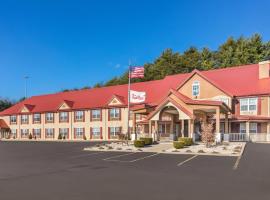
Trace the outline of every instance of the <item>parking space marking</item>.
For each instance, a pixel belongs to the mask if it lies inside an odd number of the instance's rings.
[[[195,155],[177,164],[177,166],[181,166],[186,163],[199,156],[200,155]]]
[[[130,152],[132,153],[128,153],[119,155],[113,156],[103,159],[105,161],[110,160],[114,158],[117,158],[130,155],[138,153],[136,152]]]
[[[147,156],[142,157],[134,160],[128,162],[134,162],[142,160],[148,158],[159,155],[161,153],[154,153],[154,154]]]
[[[233,170],[237,170],[240,163],[241,157],[243,156],[239,155],[241,156],[238,156],[235,163],[233,167]]]
[[[103,151],[101,152],[89,153],[81,155],[74,156],[70,157],[71,159],[76,158],[87,157],[88,156],[102,154],[107,152]]]

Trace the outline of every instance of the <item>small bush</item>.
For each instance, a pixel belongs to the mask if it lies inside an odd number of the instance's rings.
[[[191,146],[193,143],[193,139],[191,138],[185,137],[182,137],[178,138],[178,141],[183,142],[185,146]]]
[[[60,133],[58,136],[59,141],[60,140],[62,139],[62,135]]]
[[[173,145],[175,149],[180,149],[185,147],[183,146],[185,146],[183,142],[179,141],[175,141],[174,140]]]
[[[135,140],[134,142],[134,146],[138,148],[146,146],[145,145],[145,141],[141,140]]]
[[[198,150],[198,153],[206,153],[202,150]]]
[[[63,139],[65,140],[66,139],[64,134]]]
[[[143,140],[145,143],[145,145],[152,145],[153,143],[153,138],[145,138],[141,137],[140,140]]]
[[[32,139],[33,138],[31,132],[28,137],[30,139]]]
[[[83,139],[86,140],[87,140],[86,136],[84,135],[83,134]]]

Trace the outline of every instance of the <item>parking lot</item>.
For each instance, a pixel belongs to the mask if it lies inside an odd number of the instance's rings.
[[[2,200],[16,199],[132,199],[193,199],[266,199],[270,199],[270,144],[248,144],[242,158],[235,157],[213,156],[176,155],[140,152],[136,153],[114,152],[96,152],[82,151],[82,149],[95,143],[83,143],[31,142],[0,142],[0,194]]]

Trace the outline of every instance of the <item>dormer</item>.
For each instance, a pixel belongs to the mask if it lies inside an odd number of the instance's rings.
[[[58,110],[65,110],[72,109],[72,108],[74,104],[74,102],[73,101],[65,100],[59,105]]]
[[[23,113],[27,113],[31,112],[34,108],[36,106],[29,104],[24,104],[22,107],[20,112]]]
[[[119,106],[124,104],[124,98],[121,96],[117,95],[113,95],[111,99],[109,100],[107,105],[110,106]]]
[[[266,60],[268,61],[259,62],[259,79],[269,78],[270,76],[270,60]]]

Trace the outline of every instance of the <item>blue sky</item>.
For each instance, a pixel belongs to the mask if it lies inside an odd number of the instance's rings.
[[[116,0],[112,1],[96,0],[83,1],[79,0],[69,1],[50,0],[16,1],[0,1],[0,96],[15,100],[24,96],[24,82],[23,77],[26,75],[30,76],[28,90],[29,96],[55,92],[62,89],[80,87],[107,80],[124,72],[127,68],[128,59],[139,65],[153,61],[166,47],[181,52],[192,45],[200,48],[206,46],[215,50],[219,44],[223,42],[230,36],[239,37],[240,35],[249,36],[255,33],[260,33],[264,40],[270,40],[270,31],[269,26],[270,16],[269,12],[270,2],[266,0],[254,1],[249,0],[203,1],[166,0],[161,1],[157,0]]]

